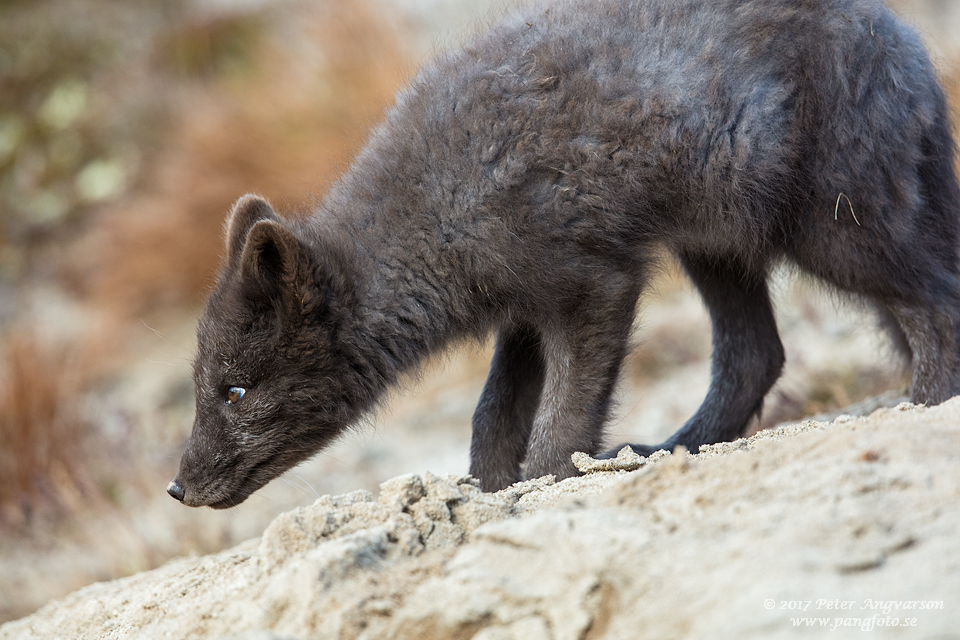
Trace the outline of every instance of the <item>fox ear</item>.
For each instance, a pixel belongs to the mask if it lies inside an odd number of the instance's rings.
[[[282,298],[287,294],[295,294],[301,287],[309,273],[309,253],[298,238],[279,221],[269,220],[260,220],[254,224],[247,234],[239,260],[241,280],[248,293],[258,297],[263,296],[276,300]]]
[[[269,204],[261,197],[249,194],[239,199],[233,207],[227,222],[226,233],[226,244],[228,265],[233,269],[237,268],[250,230],[259,222],[265,220],[278,221],[276,214]]]

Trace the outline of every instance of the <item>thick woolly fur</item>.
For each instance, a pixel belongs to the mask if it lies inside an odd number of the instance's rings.
[[[642,453],[683,444],[688,448],[738,437],[780,373],[784,356],[766,288],[770,266],[785,259],[836,288],[872,302],[914,366],[913,401],[935,404],[958,392],[960,191],[953,171],[954,149],[944,97],[920,39],[879,2],[871,0],[549,0],[513,16],[457,52],[438,59],[418,73],[342,180],[306,221],[283,221],[258,197],[242,198],[229,221],[227,262],[200,326],[197,364],[197,420],[176,481],[185,504],[228,507],[320,448],[369,410],[398,376],[457,339],[497,334],[496,356],[474,419],[471,471],[489,491],[539,474],[572,475],[571,452],[601,452],[604,424],[634,315],[658,249],[677,254],[712,315],[714,348],[711,388],[700,410],[664,444],[633,446]],[[247,389],[240,402],[225,402],[230,386]]]

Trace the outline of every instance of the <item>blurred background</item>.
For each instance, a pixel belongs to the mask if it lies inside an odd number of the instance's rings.
[[[16,618],[85,584],[155,567],[174,556],[209,553],[258,535],[275,515],[328,494],[368,488],[406,472],[467,473],[470,419],[490,361],[490,345],[468,345],[431,363],[422,377],[407,382],[382,411],[336,445],[227,512],[187,509],[164,494],[194,419],[191,373],[195,323],[221,257],[223,220],[233,201],[248,191],[266,196],[279,211],[306,212],[343,170],[403,83],[430,54],[453,47],[502,12],[504,3],[482,0],[0,0],[0,622]],[[909,384],[868,314],[786,271],[776,273],[773,289],[789,364],[754,429],[819,413],[862,410],[899,400]],[[645,296],[610,431],[610,440],[661,441],[694,412],[708,386],[710,327],[696,294],[669,260],[655,286]],[[960,0],[895,0],[895,9],[922,30],[956,105],[960,83]]]

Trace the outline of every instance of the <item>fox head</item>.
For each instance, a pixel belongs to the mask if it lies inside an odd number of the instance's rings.
[[[302,224],[281,220],[265,200],[247,195],[235,204],[227,224],[226,256],[219,279],[198,326],[198,349],[193,372],[196,390],[196,417],[176,478],[168,485],[168,493],[186,505],[228,508],[238,504],[275,477],[312,455],[342,432],[356,418],[350,380],[356,376],[343,352],[339,334],[351,295],[342,264],[335,259],[338,253],[324,247],[324,242]]]

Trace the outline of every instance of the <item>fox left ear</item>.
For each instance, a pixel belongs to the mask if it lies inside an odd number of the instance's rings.
[[[304,318],[317,316],[327,309],[329,292],[325,281],[318,280],[318,270],[310,250],[297,236],[280,221],[260,220],[249,231],[239,259],[239,273],[242,290],[250,302],[259,307],[279,312],[287,323],[297,323]]]
[[[267,201],[256,195],[248,194],[239,199],[234,205],[227,222],[226,231],[226,246],[228,263],[231,269],[236,269],[239,265],[241,256],[250,230],[259,222],[264,220],[279,221],[278,217]]]
[[[260,220],[254,224],[247,235],[239,260],[241,280],[248,293],[257,296],[262,295],[274,300],[284,297],[298,297],[298,291],[309,278],[309,265],[310,259],[307,250],[296,236],[279,222],[270,220]]]

